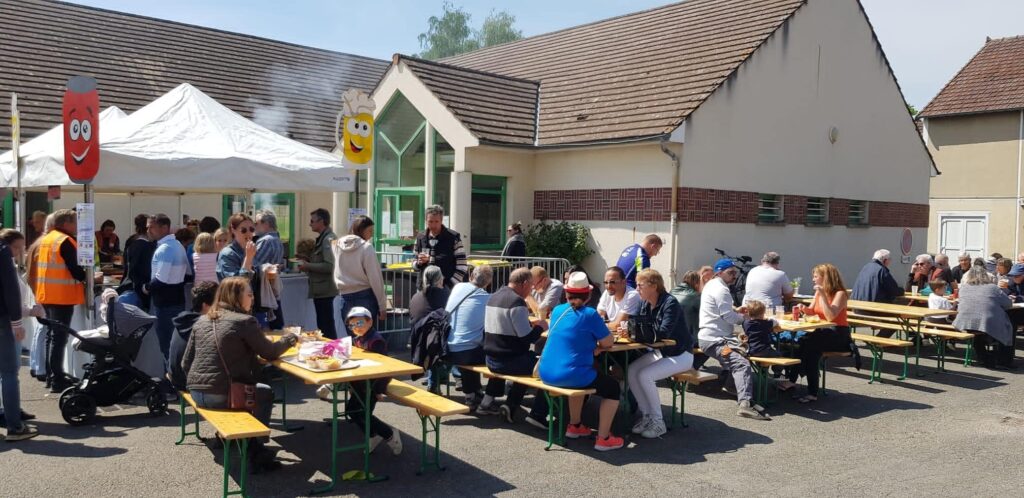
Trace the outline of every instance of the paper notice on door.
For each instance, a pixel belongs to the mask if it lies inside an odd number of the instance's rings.
[[[399,211],[399,223],[400,237],[413,237],[414,235],[413,223],[414,215],[413,211]]]

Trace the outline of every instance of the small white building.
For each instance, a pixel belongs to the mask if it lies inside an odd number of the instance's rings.
[[[450,211],[450,226],[465,235],[474,251],[502,248],[505,225],[513,221],[572,220],[589,226],[597,253],[585,262],[592,271],[615,263],[621,249],[650,233],[659,233],[667,244],[654,263],[656,270],[681,272],[715,260],[715,247],[757,258],[768,249],[780,252],[791,275],[808,277],[813,263],[834,262],[850,282],[875,249],[888,248],[896,255],[925,252],[930,176],[936,172],[866,15],[857,0],[691,0],[471,52],[435,63],[397,54],[373,94],[377,103],[375,165],[368,179],[370,214],[389,232],[382,237],[384,245],[402,245],[399,212],[412,212],[414,230],[422,229],[423,206],[439,202]]]

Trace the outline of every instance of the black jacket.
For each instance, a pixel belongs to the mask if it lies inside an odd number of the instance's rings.
[[[852,289],[851,299],[865,301],[885,303],[891,303],[904,294],[904,290],[898,284],[887,267],[878,260],[873,260],[862,268]]]
[[[442,309],[446,306],[450,292],[447,288],[430,287],[425,291],[417,292],[412,298],[410,302],[409,311],[410,323],[416,323],[433,311],[437,309]]]
[[[432,254],[434,260],[433,264],[441,269],[445,281],[444,286],[451,289],[456,283],[466,281],[468,274],[468,264],[466,252],[462,242],[460,234],[446,227],[442,227],[441,231],[436,238],[430,237],[429,230],[425,230],[417,237],[414,247],[414,254],[425,253]],[[425,270],[426,266],[414,261],[414,268],[419,271]],[[429,242],[432,238],[437,241],[432,247]]]
[[[693,351],[693,339],[685,322],[680,304],[669,292],[664,292],[659,296],[657,306],[652,308],[649,302],[643,301],[638,314],[638,320],[651,319],[657,328],[659,339],[672,339],[677,343],[673,346],[667,346],[660,349],[665,357],[677,356],[683,353]]]
[[[22,318],[22,301],[21,292],[17,270],[15,266],[12,253],[8,245],[0,240],[0,289],[2,289],[2,299],[0,299],[0,317],[8,318],[13,324],[18,324]]]
[[[525,257],[527,252],[525,237],[521,234],[517,234],[508,239],[501,255],[502,258],[509,257]]]
[[[195,322],[199,319],[201,315],[193,311],[185,311],[173,318],[173,323],[175,328],[175,332],[172,336],[169,349],[168,372],[169,379],[176,390],[185,390],[186,380],[186,375],[181,365],[187,344],[192,332],[192,328]]]

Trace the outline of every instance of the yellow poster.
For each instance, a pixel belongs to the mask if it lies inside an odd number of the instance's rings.
[[[373,158],[374,124],[373,113],[375,109],[375,103],[369,95],[362,91],[351,88],[342,95],[342,110],[339,114],[336,124],[336,134],[337,150],[341,152],[343,166],[357,169],[366,169],[372,167]]]

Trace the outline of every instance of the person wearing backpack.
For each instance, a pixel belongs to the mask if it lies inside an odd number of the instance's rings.
[[[485,365],[485,355],[483,350],[485,313],[490,294],[486,291],[493,279],[493,270],[489,265],[483,264],[473,268],[469,282],[462,282],[454,286],[445,309],[450,315],[450,332],[448,336],[448,351],[443,360],[450,365]],[[479,405],[484,395],[481,391],[480,373],[462,370],[462,391],[465,395],[466,403],[473,412]]]

